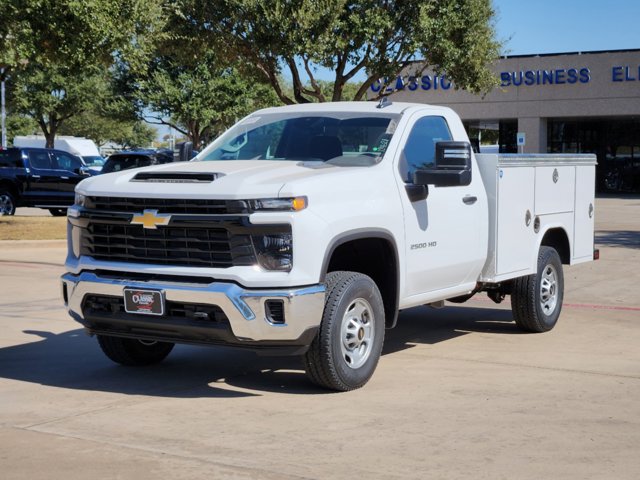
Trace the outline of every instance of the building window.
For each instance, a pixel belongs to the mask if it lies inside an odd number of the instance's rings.
[[[517,139],[518,123],[516,119],[511,120],[499,120],[499,153],[517,153]]]
[[[547,144],[549,153],[593,153],[597,155],[598,165],[596,169],[597,177],[597,186],[600,191],[640,191],[640,119],[618,119],[601,118],[585,120],[571,120],[549,119],[547,123]]]

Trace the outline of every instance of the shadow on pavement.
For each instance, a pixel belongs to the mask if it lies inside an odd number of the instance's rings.
[[[597,245],[612,247],[633,248],[640,249],[640,231],[621,230],[619,231],[597,231],[595,235],[595,241]]]
[[[177,346],[164,362],[156,366],[132,368],[115,365],[103,355],[95,339],[87,337],[81,328],[58,334],[42,331],[27,330],[23,333],[37,337],[30,343],[0,348],[0,377],[61,388],[121,393],[127,395],[141,395],[182,398],[213,397],[217,398],[255,396],[263,392],[280,392],[290,394],[326,394],[331,392],[316,387],[307,380],[300,357],[261,357],[251,352],[228,348]],[[395,329],[387,331],[383,355],[389,355],[422,344],[431,345],[474,332],[505,334],[520,333],[511,321],[510,310],[456,307],[435,310],[424,307],[417,307],[401,313],[398,325]]]

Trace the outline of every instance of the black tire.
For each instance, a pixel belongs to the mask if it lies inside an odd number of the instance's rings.
[[[539,252],[537,270],[537,274],[518,278],[514,280],[511,296],[511,303],[514,320],[521,329],[530,332],[539,333],[551,330],[557,323],[562,307],[564,291],[564,280],[561,260],[556,250],[552,247],[542,246]]]
[[[8,191],[4,190],[0,190],[0,216],[6,215],[10,216],[15,214],[16,207],[14,198],[12,194]]]
[[[174,347],[174,343],[162,342],[143,341],[135,339],[98,335],[98,342],[105,355],[114,362],[127,366],[144,366],[158,363],[165,359]]]
[[[371,278],[361,273],[339,271],[329,273],[326,278],[326,295],[324,311],[319,331],[304,358],[307,375],[313,383],[328,389],[339,391],[347,391],[359,388],[366,384],[373,374],[379,360],[384,342],[385,324],[384,306],[380,292]],[[348,341],[354,348],[349,348]],[[347,316],[347,310],[352,314]]]
[[[52,216],[57,217],[62,216],[66,216],[67,214],[67,209],[65,208],[50,208],[48,209]]]

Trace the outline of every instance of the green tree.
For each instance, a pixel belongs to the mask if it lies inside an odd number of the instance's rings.
[[[146,148],[150,146],[155,139],[157,134],[157,129],[149,125],[143,121],[139,120],[130,124],[121,134],[109,139],[125,148]]]
[[[2,19],[0,23],[0,68],[9,73],[13,94],[9,107],[10,112],[31,116],[38,123],[47,139],[47,146],[53,147],[54,138],[60,127],[75,115],[83,114],[102,98],[104,72],[111,72],[114,64],[125,63],[130,71],[144,73],[154,44],[162,35],[162,28],[166,19],[165,10],[171,3],[165,0],[0,0]]]
[[[10,101],[14,113],[30,117],[35,120],[41,129],[46,139],[47,148],[54,148],[54,140],[61,126],[69,119],[91,109],[94,104],[106,96],[107,91],[102,76],[98,74],[86,72],[84,76],[79,77],[65,67],[53,66],[43,67],[30,64],[27,68],[14,75],[14,79]]]
[[[98,113],[93,109],[94,105],[90,105],[91,109],[76,115],[70,118],[61,125],[58,131],[58,135],[66,135],[89,138],[99,147],[110,141],[125,134],[131,127],[131,122],[128,122]]]
[[[415,67],[415,75],[431,67],[438,73],[445,71],[456,87],[475,92],[486,92],[498,82],[486,66],[499,55],[500,44],[496,39],[493,25],[494,13],[490,0],[446,0],[418,2],[414,0],[275,0],[268,2],[261,0],[227,0],[220,2],[201,0],[183,0],[185,14],[193,28],[227,54],[243,60],[257,69],[264,80],[270,84],[282,102],[289,104],[328,100],[337,101],[345,99],[345,86],[358,75],[366,77],[351,99],[360,101],[373,83],[383,78],[393,78],[414,61],[421,60]],[[334,77],[332,92],[328,96],[316,78],[319,67],[331,70]],[[293,95],[287,94],[281,80],[283,70],[292,77]]]
[[[8,115],[6,121],[7,133],[7,137],[10,143],[16,136],[31,135],[35,134],[40,130],[38,125],[31,117],[13,114],[14,115]]]
[[[64,65],[79,72],[88,66],[109,66],[115,57],[125,58],[132,67],[143,69],[153,46],[150,40],[156,40],[166,19],[166,11],[171,3],[163,0],[0,0],[0,10],[2,17],[0,24],[0,64],[10,69],[18,69],[29,63]]]
[[[211,52],[197,63],[186,66],[181,62],[166,58],[146,80],[140,81],[140,96],[149,111],[158,113],[146,115],[146,119],[151,123],[168,125],[189,138],[193,142],[194,148],[199,149],[240,118],[257,109],[277,104],[278,100],[269,87],[261,83],[252,83],[240,74],[238,70],[231,67],[220,66],[215,56]]]

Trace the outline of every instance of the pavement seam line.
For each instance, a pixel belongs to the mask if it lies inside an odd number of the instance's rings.
[[[473,359],[467,359],[434,355],[429,355],[409,354],[414,357],[429,358],[464,362],[471,363],[477,363],[502,366],[511,367],[529,368],[534,369],[571,373],[609,377],[618,378],[623,378],[636,380],[640,380],[640,376],[599,372],[553,367],[549,367],[534,365],[511,363]]]
[[[12,426],[11,428],[53,436],[67,438],[94,443],[100,445],[107,445],[112,447],[125,448],[148,453],[159,454],[169,456],[180,459],[184,459],[217,466],[244,471],[249,474],[255,473],[272,475],[277,478],[286,478],[302,480],[315,480],[315,477],[306,477],[290,474],[284,474],[268,469],[260,469],[253,467],[249,467],[205,459],[196,455],[190,455],[180,454],[155,448],[143,447],[136,445],[125,443],[121,443],[84,437],[79,435],[73,435],[66,433],[54,432],[28,427]]]
[[[6,264],[21,265],[42,265],[60,267],[64,267],[63,263],[42,262],[30,261],[24,261],[6,260],[0,259],[0,263]]]

